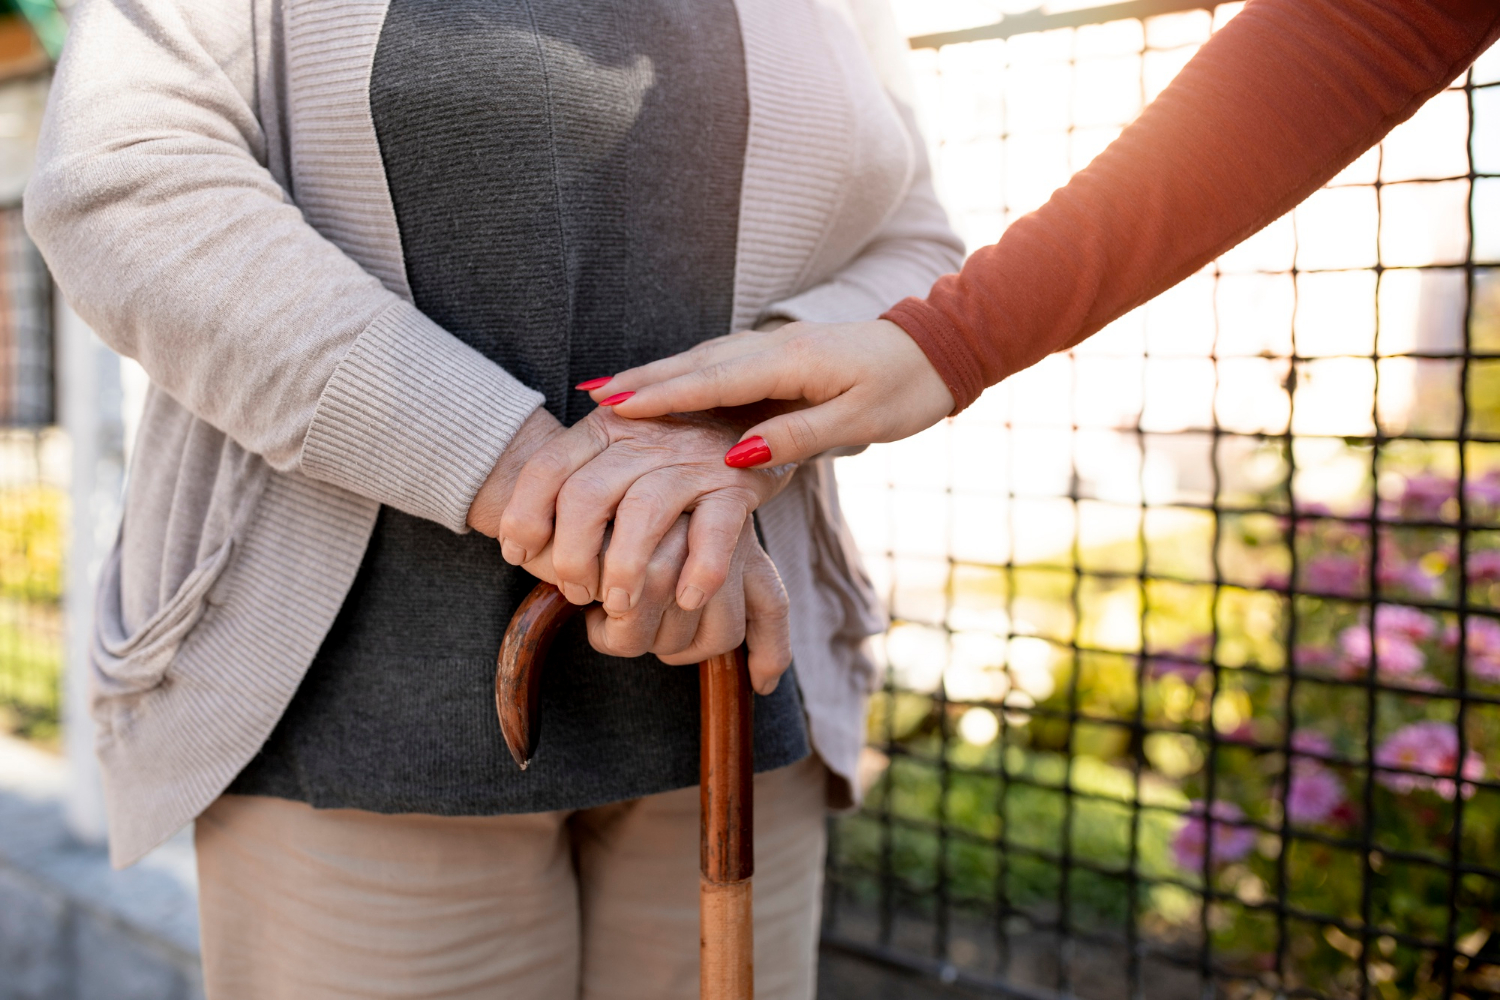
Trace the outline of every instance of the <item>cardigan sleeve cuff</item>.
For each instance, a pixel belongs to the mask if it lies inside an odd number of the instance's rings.
[[[921,299],[909,296],[886,311],[880,318],[896,323],[913,339],[926,355],[955,399],[955,407],[950,415],[955,415],[970,406],[986,387],[983,371],[961,331],[940,311]]]
[[[377,317],[359,336],[324,389],[302,448],[302,472],[460,532],[466,531],[467,512],[476,493],[523,422],[545,398],[431,321],[411,304],[401,300]]]

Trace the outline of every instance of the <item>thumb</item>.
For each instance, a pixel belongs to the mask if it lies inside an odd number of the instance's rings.
[[[736,468],[752,468],[805,460],[834,448],[867,444],[872,440],[857,409],[846,393],[826,402],[780,414],[751,427],[725,455],[726,464]]]
[[[749,649],[748,664],[752,688],[761,695],[768,695],[777,688],[780,678],[791,662],[789,627],[789,600],[777,570],[769,557],[758,544],[751,544],[743,569],[742,581],[745,599],[746,641]]]

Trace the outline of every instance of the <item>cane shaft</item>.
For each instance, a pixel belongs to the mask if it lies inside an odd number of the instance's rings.
[[[700,993],[702,1000],[749,1000],[753,995],[753,935],[751,877],[753,873],[753,757],[752,698],[743,650],[704,660],[700,665],[702,731],[700,792],[701,796]]]
[[[702,833],[700,865],[704,879],[717,883],[737,882],[753,875],[753,807],[752,706],[748,675],[741,652],[737,651],[707,659],[700,664],[702,728],[701,763],[701,815]]]
[[[748,878],[735,882],[719,883],[703,878],[700,883],[700,1000],[750,1000],[753,996],[753,947],[752,880]]]

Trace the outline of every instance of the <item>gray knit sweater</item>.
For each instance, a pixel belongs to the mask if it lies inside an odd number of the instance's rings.
[[[218,797],[271,734],[344,603],[383,505],[463,533],[471,500],[522,422],[544,398],[414,306],[370,105],[370,75],[388,0],[81,0],[56,75],[25,207],[28,227],[65,295],[109,346],[139,361],[153,381],[134,446],[119,544],[101,570],[93,647],[95,716],[114,862],[130,864]],[[749,102],[730,327],[745,328],[772,316],[826,320],[869,319],[958,265],[961,249],[936,201],[904,87],[901,43],[883,0],[737,0]],[[806,465],[757,518],[792,601],[792,646],[813,745],[836,776],[831,801],[851,801],[873,668],[860,644],[884,622],[843,525],[827,461]]]
[[[729,332],[740,185],[748,110],[738,20],[730,0],[391,0],[371,74],[371,105],[415,305],[458,338],[544,394],[549,411],[569,425],[594,406],[574,385],[592,372],[621,370]],[[579,618],[555,642],[542,688],[546,737],[531,767],[522,773],[505,750],[492,704],[494,660],[505,624],[536,580],[503,560],[494,541],[383,506],[346,604],[277,728],[229,791],[292,798],[322,807],[470,815],[583,808],[698,782],[698,671],[603,655],[591,649]],[[794,675],[754,706],[757,770],[786,766],[809,753]]]

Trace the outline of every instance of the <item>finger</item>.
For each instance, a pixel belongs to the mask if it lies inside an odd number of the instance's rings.
[[[622,417],[636,419],[746,404],[768,399],[801,399],[807,390],[794,353],[779,345],[775,348],[725,358],[707,359],[690,370],[662,381],[644,384],[629,398],[612,408]]]
[[[762,695],[770,695],[778,685],[781,676],[792,662],[789,629],[789,599],[778,572],[769,557],[757,543],[752,546],[745,559],[742,576],[745,602],[746,639],[749,650],[749,672],[753,689]]]
[[[693,643],[700,627],[703,611],[684,611],[673,601],[669,599],[665,605],[657,632],[650,651],[658,656],[673,656],[687,650]]]
[[[654,555],[648,570],[641,600],[637,607],[622,615],[612,614],[601,608],[596,623],[591,624],[590,641],[595,648],[608,654],[630,658],[639,656],[653,650],[664,627],[663,619],[668,612],[676,610],[673,598],[673,586],[686,549],[686,524],[669,535]],[[689,644],[697,626],[696,616],[687,616],[692,619],[685,622],[681,616],[666,625],[669,638],[674,638],[686,629],[686,636],[677,640],[679,649]]]
[[[680,520],[687,524],[682,512],[699,497],[691,484],[671,470],[659,470],[643,476],[631,485],[616,507],[611,542],[605,554],[601,575],[600,590],[606,607],[615,610],[632,608],[639,601],[649,563],[666,534]]]
[[[636,483],[676,457],[672,452],[662,449],[654,452],[626,449],[611,449],[605,451],[572,474],[557,493],[553,546],[553,566],[560,580],[579,592],[587,592],[590,600],[602,599],[612,614],[622,614],[633,606],[629,592],[611,596],[600,588],[600,558],[605,528],[616,515],[620,503]],[[685,502],[670,513],[671,520],[681,513]],[[659,536],[647,550],[652,551]]]
[[[825,403],[775,416],[750,428],[736,445],[726,453],[725,463],[738,468],[756,468],[807,460],[833,448],[881,440],[884,428],[860,412],[862,408],[853,401],[851,393],[845,393]]]
[[[736,586],[722,587],[718,594],[705,605],[692,644],[679,653],[659,656],[665,664],[684,664],[692,663],[738,648],[744,640],[746,632],[743,588]]]
[[[720,590],[727,578],[750,513],[750,508],[745,499],[729,491],[719,491],[702,498],[692,511],[688,537],[688,555],[676,587],[676,599],[679,607],[690,610],[701,607]]]
[[[592,398],[597,402],[623,391],[631,391],[686,374],[706,365],[759,350],[773,342],[771,332],[747,330],[729,334],[703,342],[686,351],[618,373],[604,383],[588,390]]]
[[[600,606],[590,606],[586,613],[590,644],[599,652],[623,658],[639,657],[649,651],[659,629],[662,615],[668,605],[664,603],[643,603],[641,608],[624,616],[612,616]]]
[[[521,568],[540,580],[557,585],[559,582],[552,564],[552,549],[550,541],[539,553],[521,565]]]
[[[498,538],[504,558],[513,565],[521,565],[536,557],[551,538],[557,495],[568,478],[607,447],[608,441],[590,422],[585,421],[556,436],[533,455],[522,468],[501,518]]]

